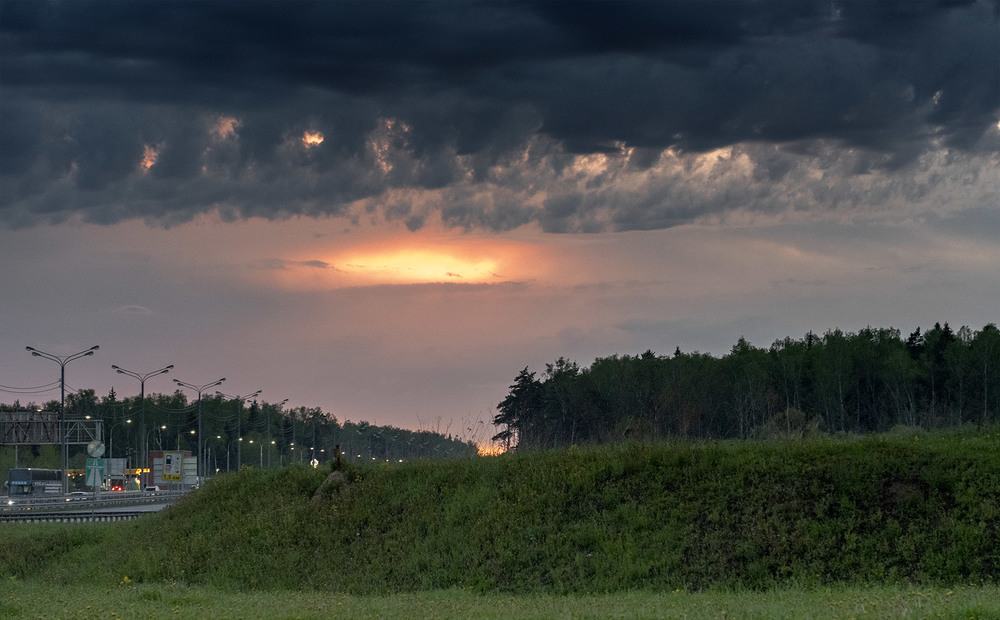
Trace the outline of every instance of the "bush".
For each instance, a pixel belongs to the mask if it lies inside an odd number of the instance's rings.
[[[753,429],[751,436],[756,439],[801,439],[819,435],[820,420],[818,418],[810,420],[806,414],[798,409],[791,407],[773,415],[766,423]]]

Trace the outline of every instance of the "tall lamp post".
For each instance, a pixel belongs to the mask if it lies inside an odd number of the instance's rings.
[[[263,468],[263,442],[258,442],[259,450],[259,465],[262,470]],[[253,444],[255,440],[250,439],[248,443]]]
[[[113,434],[115,429],[120,426],[124,429],[128,427],[124,425],[131,424],[132,420],[128,419],[123,423],[121,422],[113,424],[109,432],[108,451],[108,459],[114,459],[113,444]],[[126,462],[126,474],[128,468]]]
[[[89,349],[66,356],[58,356],[35,349],[30,346],[26,346],[26,350],[33,356],[39,357],[53,361],[60,365],[60,382],[61,396],[60,419],[61,463],[63,474],[63,493],[68,493],[68,445],[66,436],[68,431],[66,424],[65,409],[65,366],[70,362],[80,358],[93,355],[100,347],[96,345]]]
[[[205,463],[207,468],[210,470],[214,470],[214,474],[218,474],[219,470],[218,465],[217,448],[208,447],[208,458]],[[215,438],[217,441],[221,441],[222,437],[221,435],[216,435]],[[209,463],[214,461],[214,467],[209,467]]]
[[[199,386],[181,381],[175,378],[173,380],[178,386],[188,388],[197,392],[198,396],[198,431],[197,429],[198,441],[197,476],[200,484],[204,475],[205,469],[203,461],[203,445],[202,422],[202,392],[208,388],[217,386],[222,384],[227,379],[224,377],[216,381]]]
[[[162,451],[164,450],[163,445],[163,432],[167,429],[167,425],[162,425],[158,428],[151,429],[147,434],[146,440],[148,446],[149,436],[156,432],[157,435],[157,448]]]
[[[236,400],[237,404],[237,436],[240,437],[240,441],[242,441],[240,428],[241,424],[243,401],[247,399],[254,398],[260,394],[263,390],[258,390],[255,392],[241,396],[234,396],[225,394],[216,390],[216,394],[223,397]],[[237,460],[237,470],[241,470],[241,444],[238,443]]]
[[[270,420],[268,415],[267,425],[268,435],[268,440],[270,446],[276,443],[271,439],[271,425]],[[286,399],[275,405],[278,410],[279,414],[279,421],[281,417],[280,413],[283,407],[288,401],[287,397]],[[268,468],[272,467],[271,466],[271,449],[269,446],[268,461]]]
[[[238,443],[243,441],[243,437],[239,437],[238,439],[230,441],[227,445],[226,464],[226,469],[227,473],[231,471],[230,464],[230,458],[231,448],[234,443]]]
[[[140,381],[141,416],[140,421],[140,435],[146,440],[144,384],[147,379],[153,376],[166,373],[174,367],[172,364],[148,373],[142,374],[122,368],[116,365],[112,364],[112,368],[118,373],[134,378]],[[141,448],[141,468],[143,471],[148,463],[148,446],[146,441]],[[143,486],[148,482],[143,481]]]

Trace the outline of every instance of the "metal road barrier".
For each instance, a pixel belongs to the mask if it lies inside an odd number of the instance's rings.
[[[78,520],[80,515],[96,517],[87,520],[122,520],[117,518],[97,518],[105,515],[128,514],[132,513],[143,514],[158,506],[168,505],[185,493],[180,491],[159,491],[154,493],[144,492],[101,492],[98,497],[93,494],[81,495],[60,495],[53,497],[22,498],[0,497],[0,521],[27,521],[44,520],[68,522]],[[62,519],[54,519],[51,515],[59,515]],[[130,511],[129,507],[135,507],[135,511]]]
[[[38,512],[0,515],[0,522],[40,523],[39,522],[59,523],[108,522],[132,520],[151,512],[145,511],[118,511],[116,512],[50,512],[46,513]]]

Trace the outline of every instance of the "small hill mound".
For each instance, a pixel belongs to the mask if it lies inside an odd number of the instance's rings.
[[[219,476],[164,512],[112,530],[101,540],[83,540],[77,549],[48,550],[54,561],[43,570],[50,576],[74,563],[86,562],[93,580],[178,581],[241,588],[322,588],[359,594],[459,587],[485,591],[606,592],[640,588],[667,589],[718,586],[765,588],[791,579],[801,584],[918,582],[954,584],[997,580],[1000,506],[1000,436],[986,432],[832,440],[632,444],[480,458],[348,468],[328,480],[331,471],[296,467]]]

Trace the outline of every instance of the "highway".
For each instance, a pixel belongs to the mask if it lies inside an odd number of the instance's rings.
[[[102,492],[98,497],[91,493],[42,498],[12,499],[5,496],[0,499],[0,522],[60,522],[115,521],[135,519],[144,514],[157,511],[169,505],[184,492],[162,491],[157,493],[141,492]]]

